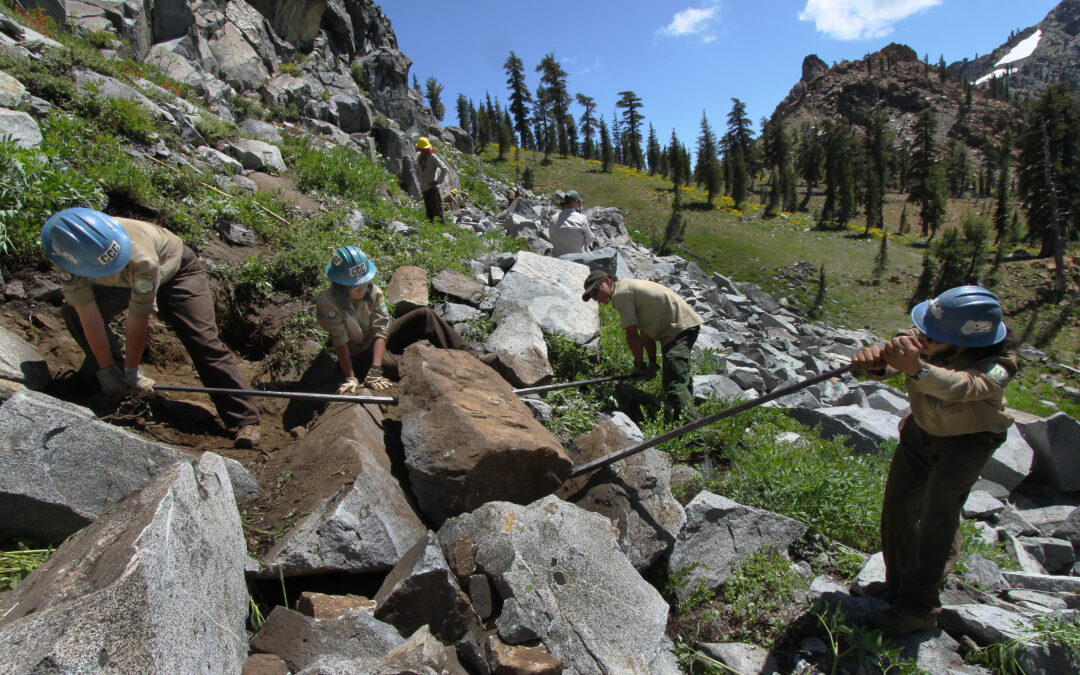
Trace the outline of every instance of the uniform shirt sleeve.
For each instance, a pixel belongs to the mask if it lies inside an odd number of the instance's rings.
[[[633,295],[632,291],[627,290],[613,289],[611,303],[619,313],[621,320],[621,327],[625,328],[638,325],[638,319],[635,308]]]
[[[59,277],[61,281],[61,289],[65,299],[71,306],[76,307],[84,306],[93,303],[95,299],[90,280],[87,277],[77,276],[65,271],[61,271]]]
[[[390,324],[390,319],[383,292],[378,286],[373,285],[371,291],[371,298],[373,305],[371,324],[373,339],[381,338],[385,340],[387,336],[388,329]]]
[[[321,328],[329,333],[332,346],[337,347],[349,344],[349,333],[342,313],[326,292],[317,301],[316,314],[317,322]]]
[[[153,313],[160,282],[160,266],[156,256],[152,259],[137,258],[134,254],[125,271],[130,275],[131,293],[129,303],[129,316],[138,317],[148,317]]]
[[[988,360],[976,364],[970,368],[958,371],[931,365],[927,374],[918,380],[908,377],[907,384],[909,390],[946,401],[958,402],[977,401],[1000,396],[1013,375],[1006,366],[996,360]]]
[[[435,182],[440,184],[445,182],[448,174],[448,170],[446,164],[437,155],[433,156],[436,161],[435,178]]]

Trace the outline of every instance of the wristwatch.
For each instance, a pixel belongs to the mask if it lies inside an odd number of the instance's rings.
[[[909,375],[909,377],[916,380],[920,380],[930,372],[930,365],[924,362],[921,366],[917,373],[913,375]]]

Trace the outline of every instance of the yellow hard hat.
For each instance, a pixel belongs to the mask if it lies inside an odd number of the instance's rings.
[[[457,194],[458,192],[458,190],[456,189],[451,189],[451,193],[453,194]]]
[[[420,137],[415,146],[416,151],[422,150],[433,147],[427,137]]]

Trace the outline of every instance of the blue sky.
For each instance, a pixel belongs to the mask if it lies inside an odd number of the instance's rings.
[[[534,92],[539,80],[533,68],[551,51],[567,72],[570,95],[580,92],[597,100],[598,110],[610,124],[618,91],[633,90],[643,101],[645,122],[653,124],[663,145],[674,129],[682,142],[693,148],[704,109],[714,130],[722,130],[734,96],[745,102],[757,132],[760,118],[769,116],[799,78],[804,57],[814,52],[828,63],[859,58],[894,41],[906,44],[935,62],[941,54],[949,63],[988,52],[1005,41],[1011,32],[1039,23],[1059,0],[690,0],[576,0],[469,0],[465,2],[434,2],[430,0],[384,0],[380,3],[391,22],[402,52],[414,60],[411,72],[422,82],[431,74],[445,87],[442,99],[448,110],[443,124],[457,124],[454,103],[459,92],[479,103],[488,91],[505,103],[507,92],[502,65],[512,49],[525,64],[528,84]],[[582,111],[574,104],[575,118]]]

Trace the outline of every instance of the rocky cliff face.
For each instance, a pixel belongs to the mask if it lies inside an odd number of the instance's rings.
[[[997,139],[1008,127],[1016,134],[1019,117],[1013,105],[992,99],[983,92],[974,92],[970,105],[966,105],[964,87],[950,76],[942,80],[936,67],[928,67],[910,47],[894,43],[860,60],[842,62],[829,67],[815,55],[806,56],[802,69],[802,77],[775,111],[789,127],[816,126],[825,120],[845,119],[860,127],[864,126],[871,111],[885,112],[899,144],[913,141],[912,131],[917,114],[926,109],[933,109],[938,118],[939,142],[945,142],[947,138],[959,138],[973,149],[982,148],[989,139]]]
[[[994,75],[1007,78],[1010,96],[1024,100],[1038,96],[1048,84],[1064,81],[1080,86],[1080,0],[1063,0],[1038,24],[1020,31],[994,50],[976,58],[949,65],[950,74],[959,81],[966,79],[987,86]]]

